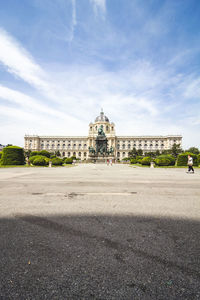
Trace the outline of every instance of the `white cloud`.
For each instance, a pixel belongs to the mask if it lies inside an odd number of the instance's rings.
[[[93,4],[95,13],[96,13],[96,15],[99,10],[104,13],[106,12],[106,0],[91,0],[89,1]]]
[[[7,67],[8,72],[13,74],[39,89],[46,89],[47,87],[45,80],[45,74],[42,70],[39,65],[35,63],[33,58],[31,56],[14,38],[9,35],[2,29],[0,29],[0,62]]]

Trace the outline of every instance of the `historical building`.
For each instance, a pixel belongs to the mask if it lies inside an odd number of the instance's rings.
[[[173,144],[182,144],[182,136],[178,135],[156,136],[117,136],[115,130],[115,124],[109,121],[108,117],[104,115],[103,111],[96,117],[95,122],[89,124],[89,132],[88,136],[45,136],[25,135],[25,150],[39,151],[44,149],[51,152],[58,151],[58,149],[62,156],[69,157],[74,156],[74,155],[82,160],[90,158],[90,150],[96,148],[96,139],[100,128],[102,129],[107,139],[107,145],[108,149],[113,149],[113,158],[123,159],[124,157],[128,157],[128,153],[134,148],[143,150],[143,152],[147,152],[159,150],[160,151],[172,148]]]

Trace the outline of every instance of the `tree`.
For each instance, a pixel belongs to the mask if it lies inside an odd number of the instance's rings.
[[[191,153],[196,154],[198,155],[200,152],[198,148],[195,147],[191,147],[187,150],[186,151]]]
[[[156,157],[156,153],[154,152],[146,152],[145,155],[145,157],[153,157],[151,158]]]
[[[57,150],[56,152],[55,150],[55,155],[59,157],[61,156],[61,154],[59,150]]]
[[[141,149],[140,148],[137,152],[138,157],[139,156],[143,156],[143,150]]]
[[[178,155],[179,154],[183,152],[183,151],[180,146],[180,144],[173,144],[171,151],[171,154],[176,158]]]
[[[128,154],[130,158],[135,158],[138,154],[138,153],[135,147],[133,147],[133,148]]]
[[[28,158],[30,157],[31,151],[32,150],[25,150],[24,153],[25,157]]]

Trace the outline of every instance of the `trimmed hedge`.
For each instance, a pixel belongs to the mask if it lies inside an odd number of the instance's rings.
[[[35,156],[32,162],[33,165],[40,166],[46,166],[48,164],[46,158],[47,157],[36,155],[38,156]]]
[[[33,151],[30,153],[30,157],[34,156],[39,155],[39,152],[37,151]]]
[[[138,161],[134,158],[133,158],[131,159],[130,160],[130,164],[136,164],[137,162]]]
[[[45,156],[39,155],[35,155],[37,156],[33,156],[29,158],[29,162],[30,160],[31,164],[36,165],[38,165],[37,160],[38,158],[40,161],[41,157],[44,161],[45,159],[45,164],[43,165],[47,165],[49,162],[49,158],[48,158]],[[36,164],[35,162],[36,159]]]
[[[162,155],[158,156],[155,160],[156,165],[161,166],[170,166],[175,165],[176,160],[175,159],[172,155]]]
[[[2,152],[0,152],[0,160],[2,156]]]
[[[63,164],[63,160],[57,157],[55,158],[53,158],[52,161],[52,165],[61,166]]]
[[[50,154],[51,156],[50,152],[49,152],[45,150],[42,150],[38,152],[38,155],[47,156],[45,157],[50,158]]]
[[[137,163],[141,163],[141,162],[143,158],[143,156],[138,156],[136,157]]]
[[[194,166],[198,166],[197,157],[197,155],[189,152],[184,152],[186,153],[182,153],[178,155],[177,162],[177,166],[187,166],[188,159],[188,155],[192,155],[191,156],[193,159],[193,164]]]
[[[73,158],[72,157],[70,158],[65,158],[64,161],[65,164],[72,164],[73,162]]]
[[[1,160],[1,165],[24,165],[25,163],[25,159],[24,152],[23,148],[16,146],[8,146],[4,148],[3,148]]]
[[[144,165],[150,165],[150,164],[152,160],[152,158],[150,157],[145,157],[141,160],[141,164]]]

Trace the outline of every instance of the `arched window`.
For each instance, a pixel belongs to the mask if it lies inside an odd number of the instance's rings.
[[[95,128],[97,131],[97,126]]]
[[[63,156],[65,156],[65,152],[63,152]]]
[[[117,157],[120,157],[120,152],[117,152]]]
[[[107,127],[106,125],[106,131],[110,130],[109,129],[108,125]]]
[[[72,156],[71,155],[70,151],[69,153],[68,151],[68,157]]]
[[[80,158],[81,156],[81,152],[80,151],[78,155],[79,155]]]
[[[76,156],[76,152],[73,152],[73,156]]]
[[[125,152],[123,152],[123,157],[125,157]]]
[[[88,156],[87,155],[86,151],[85,153],[84,151],[84,157]]]
[[[112,129],[113,132],[114,129],[113,125],[111,129]]]

